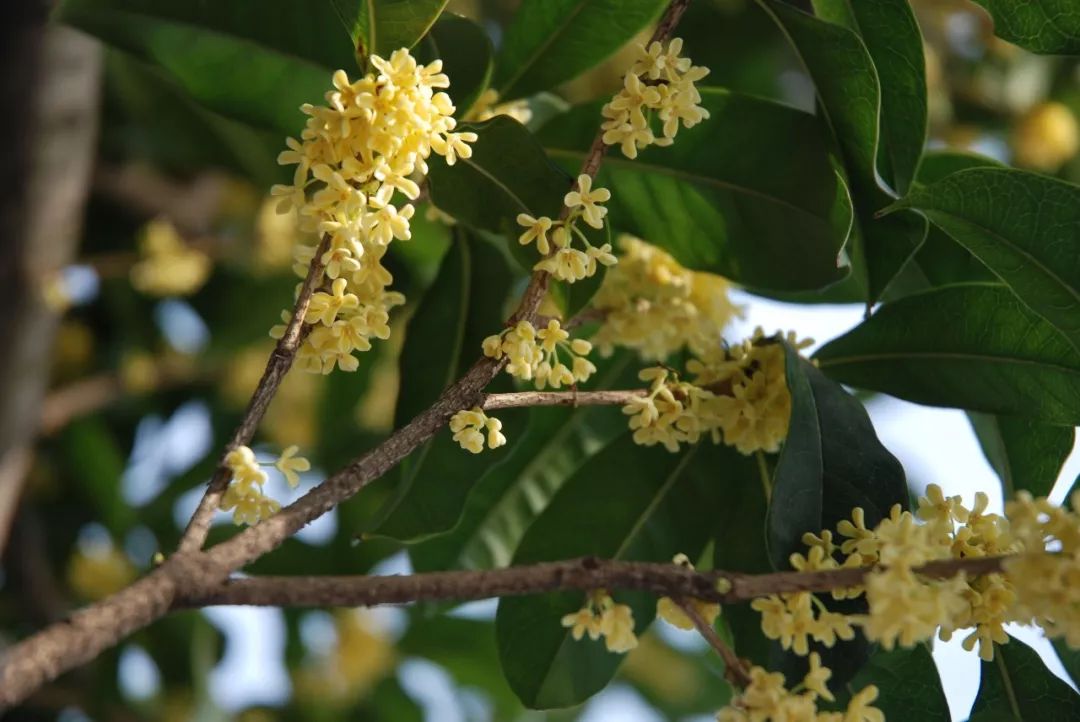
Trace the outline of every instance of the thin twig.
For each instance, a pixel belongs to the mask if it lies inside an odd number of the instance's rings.
[[[541,406],[579,406],[602,405],[624,405],[636,398],[647,395],[647,391],[643,389],[637,390],[618,390],[551,392],[529,391],[494,394],[486,394],[480,406],[484,410],[493,410],[509,408]]]
[[[730,683],[744,689],[750,683],[750,676],[744,665],[735,652],[720,638],[713,625],[709,624],[699,613],[692,603],[685,598],[677,598],[676,602],[683,612],[690,620],[700,635],[705,639],[721,658],[725,666],[725,675]]]
[[[647,591],[660,596],[732,604],[774,594],[801,592],[823,592],[860,585],[866,575],[878,567],[845,568],[821,571],[748,574],[723,571],[695,571],[676,564],[610,560],[588,557],[487,570],[466,570],[380,576],[263,576],[231,580],[216,590],[180,595],[177,605],[184,608],[212,605],[242,605],[287,607],[370,606],[437,600],[465,601],[567,590],[613,589]],[[935,561],[914,571],[929,578],[946,578],[964,571],[970,578],[1001,571],[1004,556]]]
[[[312,261],[293,308],[291,317],[282,336],[268,360],[266,367],[250,401],[240,424],[222,455],[222,459],[184,533],[179,546],[179,552],[199,551],[204,544],[216,510],[230,478],[230,472],[224,464],[224,455],[239,446],[248,444],[253,437],[259,423],[291,366],[297,351],[305,336],[303,323],[315,287],[322,281],[324,265],[322,259],[329,245],[330,235],[324,235],[315,251]]]

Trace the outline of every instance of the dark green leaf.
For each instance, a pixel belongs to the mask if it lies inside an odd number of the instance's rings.
[[[882,176],[899,195],[905,193],[914,179],[925,143],[927,120],[927,93],[922,38],[908,0],[877,0],[873,2],[850,2],[846,0],[812,0],[817,16],[849,28],[859,34],[867,48],[878,76],[881,91],[880,140],[877,156],[878,169]]]
[[[1080,245],[1077,240],[1080,229],[1080,187],[1037,174],[1002,168],[974,168],[960,171],[928,186],[917,188],[894,206],[900,208],[916,208],[976,256],[1008,285],[1024,302],[1062,331],[1074,344],[1080,347]]]
[[[772,481],[771,457],[757,451],[754,457],[739,457],[739,463],[730,468],[723,492],[723,499],[715,514],[713,546],[713,568],[752,574],[767,573],[773,571],[768,554],[765,535],[768,504],[768,494]],[[760,614],[747,603],[724,605],[722,617],[730,629],[735,649],[740,657],[751,659],[756,664],[762,666],[769,664],[772,644],[762,635]]]
[[[481,27],[469,19],[450,13],[444,13],[431,29],[417,48],[416,54],[420,62],[428,63],[437,58],[443,60],[443,70],[451,80],[450,94],[457,108],[459,118],[468,111],[482,92],[487,88],[493,69],[493,50],[490,39]]]
[[[1035,53],[1080,55],[1080,10],[1073,0],[974,0],[990,12],[994,20],[995,33],[1000,37]]]
[[[446,387],[459,378],[480,355],[483,338],[502,329],[503,305],[514,278],[503,255],[488,243],[477,240],[460,227],[437,277],[406,328],[406,338],[400,361],[401,378],[408,380],[400,390],[395,416],[398,429],[434,402]],[[456,523],[473,482],[488,468],[508,458],[508,449],[503,448],[474,455],[460,448],[445,429],[414,453],[402,468],[393,499],[389,501],[375,530],[378,534],[402,540],[412,540],[448,530]],[[500,416],[506,426],[504,432],[510,440],[520,433],[520,416],[509,412]],[[489,390],[508,390],[508,378],[501,375]]]
[[[505,236],[526,268],[531,268],[536,259],[535,247],[520,247],[516,240],[521,229],[516,220],[518,214],[527,213],[535,217],[544,216],[557,217],[573,179],[552,163],[535,137],[519,122],[506,116],[498,116],[484,123],[461,125],[462,129],[474,131],[480,136],[472,146],[472,158],[458,160],[455,165],[449,167],[441,157],[433,157],[430,162],[429,182],[433,204],[469,227]]]
[[[924,644],[919,644],[910,649],[898,648],[891,651],[878,650],[848,685],[849,689],[856,693],[868,685],[876,685],[880,695],[872,705],[881,710],[887,720],[918,720],[922,722],[948,722],[951,718],[948,705],[937,669],[928,647]]]
[[[1075,685],[1080,681],[1080,650],[1073,649],[1061,638],[1052,640],[1052,644],[1058,657],[1066,671]]]
[[[1004,286],[989,284],[958,284],[916,294],[886,305],[859,326],[823,347],[816,354],[822,372],[843,383],[879,391],[922,404],[951,407],[1039,419],[1054,424],[1073,426],[1080,423],[1080,355],[1056,329],[1025,306]]]
[[[1048,670],[1035,651],[1012,636],[1006,645],[995,645],[994,661],[982,662],[980,688],[971,712],[971,722],[982,722],[986,720],[1068,720],[1080,718],[1080,695]]]
[[[804,533],[834,528],[839,521],[850,517],[851,509],[856,506],[864,507],[868,525],[874,525],[888,514],[894,503],[907,507],[908,493],[903,469],[899,462],[879,441],[865,409],[860,402],[786,345],[787,358],[785,369],[792,398],[792,411],[788,435],[776,465],[768,521],[769,551],[774,567],[779,570],[789,569],[788,557],[794,552],[806,551],[801,539]]]
[[[297,110],[302,103],[319,101],[327,89],[334,69],[354,67],[351,45],[328,2],[297,3],[286,0],[269,0],[260,4],[255,22],[248,6],[235,3],[192,3],[185,0],[65,0],[58,18],[163,69],[200,103],[217,112],[255,126],[293,135],[303,126],[304,116]]]
[[[136,512],[121,496],[121,476],[125,467],[124,454],[118,445],[111,428],[100,417],[90,416],[74,421],[65,428],[60,439],[64,458],[74,464],[68,470],[71,480],[85,495],[85,502],[95,507],[97,516],[113,534],[121,535],[127,532],[135,521]]]
[[[703,444],[673,455],[658,447],[636,446],[627,433],[588,460],[561,489],[524,536],[514,558],[515,565],[594,554],[605,558],[666,561],[680,551],[695,559],[705,547],[712,525],[710,510],[718,509],[727,468],[738,461],[738,454],[728,447]],[[527,707],[546,708],[576,705],[604,687],[618,668],[622,656],[607,652],[602,641],[574,640],[560,624],[561,617],[581,607],[585,597],[579,592],[502,599],[497,616],[496,629],[502,668],[512,688]],[[651,594],[615,593],[617,600],[632,606],[637,633],[641,633],[654,617],[656,600]]]
[[[589,454],[605,446],[626,429],[626,417],[616,409],[593,406],[574,409],[536,407],[529,410],[529,421],[522,438],[512,440],[508,461],[487,470],[471,490],[462,516],[453,530],[412,547],[409,554],[419,572],[459,568],[494,568],[508,565],[522,536],[557,491]],[[608,361],[597,361],[598,371],[590,382],[590,388],[624,388],[636,382],[636,372],[627,353]]]
[[[1063,426],[1054,426],[1024,418],[969,413],[969,419],[976,433],[984,454],[1002,481],[1005,498],[1010,500],[1018,490],[1026,490],[1036,497],[1049,495],[1074,444],[1074,429]]]
[[[672,147],[646,149],[632,162],[613,150],[601,168],[597,183],[612,190],[609,217],[614,229],[631,232],[665,248],[690,268],[715,272],[756,288],[795,290],[820,288],[844,277],[837,260],[851,226],[851,207],[846,188],[834,169],[823,140],[823,129],[817,118],[780,104],[718,89],[704,89],[702,103],[712,115],[707,123],[681,133]],[[539,134],[550,155],[569,167],[579,167],[595,135],[599,114],[599,104],[574,109],[548,123]],[[781,166],[783,173],[771,172]]]
[[[863,405],[785,344],[787,380],[792,397],[792,410],[788,435],[775,468],[766,529],[769,557],[776,570],[790,570],[790,554],[807,551],[801,537],[807,532],[818,533],[823,529],[833,529],[842,519],[848,519],[854,506],[864,508],[868,525],[876,525],[896,503],[906,508],[909,496],[902,466],[878,439]],[[817,649],[825,665],[833,669],[835,683],[842,684],[858,670],[870,651],[861,633],[851,641]],[[773,654],[789,679],[805,674],[805,660],[782,652],[777,646]],[[862,612],[861,603],[825,601],[830,608],[846,613]]]
[[[925,238],[927,223],[916,214],[876,218],[874,214],[894,199],[878,185],[876,160],[879,152],[879,113],[883,102],[877,73],[870,53],[860,36],[849,28],[809,15],[779,0],[758,0],[784,31],[815,84],[823,112],[842,151],[856,211],[856,241],[849,250],[865,288],[868,303],[875,303]],[[903,89],[891,91],[889,130],[902,137],[892,158],[903,158],[901,168],[912,164],[914,129],[904,128],[900,98],[920,83],[909,74]],[[875,42],[879,53],[885,53],[885,31],[875,25],[885,17],[891,17],[893,22],[907,14],[901,9],[859,10],[874,18]],[[893,38],[892,43],[910,56],[913,42],[909,18],[895,30],[904,32],[904,38]]]
[[[583,73],[608,57],[643,30],[659,15],[668,0],[524,0],[506,31],[497,57],[495,86],[502,98],[510,99],[548,90]]]
[[[357,56],[364,57],[371,54],[387,57],[398,48],[412,48],[436,21],[448,0],[330,0],[333,5],[353,42]]]

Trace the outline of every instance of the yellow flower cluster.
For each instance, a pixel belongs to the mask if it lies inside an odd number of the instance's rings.
[[[320,259],[331,282],[329,291],[316,292],[304,321],[316,326],[297,354],[297,364],[308,371],[327,373],[335,367],[353,371],[359,365],[352,352],[369,350],[372,338],[387,338],[389,309],[404,302],[402,294],[387,290],[393,279],[381,262],[392,240],[409,240],[413,204],[394,205],[396,192],[414,201],[421,192],[413,174],[426,175],[431,152],[444,156],[448,164],[469,156],[476,133],[455,131],[454,107],[447,93],[435,91],[450,86],[439,59],[423,67],[403,48],[386,59],[372,55],[369,59],[375,71],[352,83],[341,69],[333,75],[333,89],[326,94],[326,106],[302,105],[301,110],[309,116],[300,140],[287,139],[288,149],[279,155],[278,163],[297,166],[292,184],[275,186],[270,192],[279,199],[278,211],[298,208],[300,230],[329,238],[329,246]],[[296,248],[297,273],[304,277],[317,249],[302,243]]]
[[[132,266],[130,273],[131,284],[142,293],[158,296],[184,296],[193,294],[204,285],[212,269],[211,259],[205,253],[186,245],[174,225],[166,219],[156,219],[146,225],[139,240],[140,260]]]
[[[521,245],[535,244],[543,258],[534,266],[534,270],[543,270],[560,280],[571,283],[595,275],[598,263],[607,267],[617,263],[610,244],[605,243],[598,247],[592,244],[576,224],[579,218],[594,229],[602,229],[607,209],[601,204],[609,200],[612,194],[605,188],[592,189],[592,177],[583,173],[578,177],[576,188],[565,195],[564,204],[570,211],[565,221],[557,221],[545,216],[535,218],[525,212],[517,216],[517,223],[526,229],[518,238]],[[573,247],[574,235],[583,243],[584,251]]]
[[[254,525],[278,512],[281,507],[280,503],[263,493],[263,488],[268,478],[250,448],[246,446],[239,446],[226,455],[224,462],[232,474],[231,482],[220,500],[220,508],[226,511],[232,510],[234,523]],[[308,460],[297,455],[298,446],[287,447],[273,464],[286,479],[291,487],[295,487],[300,480],[297,472],[310,470],[311,466]]]
[[[759,328],[752,337],[741,344],[688,362],[687,368],[694,376],[692,382],[680,381],[677,374],[664,367],[645,368],[639,375],[642,380],[651,382],[648,394],[634,399],[622,409],[629,416],[635,442],[647,446],[661,444],[674,453],[682,443],[695,443],[707,433],[715,443],[722,442],[747,455],[759,450],[775,452],[786,437],[791,411],[791,400],[785,379],[783,345],[765,337]],[[811,341],[799,341],[790,333],[787,342],[797,349],[804,348]]]
[[[657,616],[672,625],[683,630],[691,630],[695,628],[694,623],[675,600],[667,597],[661,597],[657,603]],[[705,601],[697,599],[690,599],[686,601],[708,625],[712,626],[721,612],[719,603]],[[679,553],[672,559],[675,564],[690,570],[694,569],[693,565],[685,554]]]
[[[689,128],[709,117],[709,112],[698,104],[702,99],[694,83],[709,74],[708,68],[692,65],[691,59],[680,57],[683,40],[676,38],[669,41],[666,46],[654,41],[647,47],[639,45],[636,59],[624,78],[624,86],[614,98],[603,107],[603,142],[609,145],[620,145],[623,154],[630,159],[636,158],[638,151],[650,145],[666,146],[672,144],[680,125]],[[661,137],[656,137],[652,130],[651,118],[655,112],[662,124]]]
[[[972,508],[965,507],[958,496],[946,497],[938,485],[930,485],[915,514],[896,507],[873,529],[866,528],[864,511],[859,508],[837,526],[838,544],[830,531],[803,536],[810,549],[806,555],[792,554],[792,567],[806,571],[875,566],[860,587],[833,590],[832,594],[837,600],[865,595],[869,614],[845,617],[828,612],[817,598],[807,593],[776,595],[753,601],[752,607],[762,613],[763,632],[801,655],[808,652],[808,637],[831,644],[818,633],[823,619],[843,619],[862,628],[868,638],[890,650],[897,644],[908,647],[935,636],[947,641],[959,629],[972,629],[961,645],[970,652],[977,644],[980,658],[989,662],[994,656],[994,645],[1009,641],[1003,625],[1013,622],[1038,624],[1051,637],[1064,637],[1070,646],[1080,646],[1080,593],[1075,582],[1080,576],[1080,515],[1024,493],[1006,506],[1007,516],[987,512],[988,497],[979,491]],[[970,577],[962,573],[944,579],[927,578],[914,570],[931,561],[1007,556],[1002,572]],[[811,604],[821,610],[815,618]]]
[[[137,570],[125,552],[111,543],[96,545],[87,551],[77,550],[70,559],[67,571],[67,581],[73,591],[81,597],[93,601],[106,597],[117,592],[131,584],[137,576]]]
[[[1004,569],[1016,591],[1016,602],[1013,617],[1025,622],[1037,623],[1049,637],[1061,637],[1072,649],[1080,649],[1080,519],[1075,510],[1080,507],[1080,492],[1073,492],[1070,510],[1050,504],[1046,499],[1032,499],[1028,493],[1020,492],[1016,501],[1006,504],[1006,514],[1010,522],[1012,534],[1024,551],[1005,562]],[[1052,555],[1045,552],[1050,549],[1056,550]]]
[[[453,439],[464,449],[474,454],[480,453],[484,449],[485,433],[488,449],[494,449],[505,445],[507,440],[501,432],[502,424],[497,418],[488,417],[478,406],[470,410],[463,410],[455,414],[450,420],[450,428],[454,435]]]
[[[593,345],[582,339],[570,340],[569,334],[556,319],[550,319],[546,327],[538,330],[527,320],[518,321],[517,325],[498,334],[487,337],[482,344],[485,356],[499,360],[508,358],[506,370],[511,376],[527,381],[534,380],[537,388],[543,389],[549,386],[555,389],[586,381],[597,369],[586,357],[591,351]],[[568,357],[570,365],[566,365],[560,357],[560,351]]]
[[[616,653],[625,653],[636,647],[638,643],[634,630],[634,622],[631,608],[624,604],[618,604],[602,589],[590,593],[584,606],[578,611],[565,615],[561,620],[562,627],[571,628],[571,636],[578,642],[587,633],[591,640],[596,640],[603,636],[607,650]]]
[[[591,305],[603,314],[603,324],[591,340],[605,356],[611,354],[616,345],[634,349],[646,360],[661,361],[684,347],[697,355],[705,355],[718,345],[723,328],[740,312],[728,298],[729,283],[723,278],[713,274],[692,271],[683,267],[668,253],[639,239],[624,234],[619,240],[619,263],[607,273]]]
[[[489,88],[482,93],[473,104],[466,116],[466,120],[473,121],[485,121],[500,115],[506,115],[526,125],[532,118],[532,111],[529,106],[528,101],[523,99],[499,104],[499,93],[495,89]]]
[[[339,705],[352,704],[368,695],[378,683],[394,670],[397,661],[394,647],[387,634],[367,610],[339,610],[333,615],[337,640],[333,650],[319,655],[298,670],[294,679],[298,697]]]
[[[810,669],[800,685],[791,690],[787,689],[784,674],[770,673],[760,667],[750,669],[750,684],[716,715],[718,722],[885,722],[884,712],[870,705],[877,699],[879,692],[876,686],[869,685],[853,695],[844,711],[822,712],[817,710],[817,700],[835,701],[826,685],[832,671],[822,666],[817,653],[810,655]]]

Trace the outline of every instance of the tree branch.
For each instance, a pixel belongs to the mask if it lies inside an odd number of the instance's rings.
[[[751,681],[749,673],[735,652],[720,637],[713,626],[705,620],[689,600],[682,598],[676,601],[683,612],[690,620],[700,635],[705,639],[721,658],[725,665],[725,675],[730,682],[744,689]]]
[[[445,390],[435,403],[371,451],[358,458],[273,517],[204,552],[200,551],[229,475],[219,467],[181,539],[180,549],[155,571],[124,590],[78,612],[69,622],[52,626],[7,649],[0,666],[0,705],[12,705],[24,699],[42,684],[70,669],[91,660],[128,634],[153,622],[167,612],[182,591],[189,595],[206,595],[222,585],[230,574],[280,545],[291,535],[377,479],[444,427],[455,412],[475,406],[483,400],[482,392],[506,362],[482,357],[455,383]],[[316,253],[286,333],[274,353],[230,446],[247,443],[291,362],[299,339],[300,323],[316,278],[322,274],[321,257],[328,239],[324,238]],[[511,321],[534,318],[551,279],[545,271],[534,272]],[[659,23],[652,40],[664,41],[688,5],[690,0],[673,0]],[[594,176],[606,150],[599,131],[581,172]]]
[[[485,394],[480,405],[484,411],[510,408],[540,406],[568,406],[625,405],[635,398],[646,396],[648,392],[644,389],[630,390],[579,391],[553,392],[529,391],[493,394]]]
[[[228,484],[231,473],[224,465],[224,456],[235,448],[249,443],[277,390],[291,366],[298,348],[306,336],[307,330],[303,323],[314,289],[322,281],[324,265],[322,259],[329,245],[330,235],[324,235],[317,247],[295,303],[285,331],[268,360],[267,365],[250,401],[240,424],[222,455],[222,459],[186,529],[181,539],[179,547],[179,552],[192,552],[201,549],[207,537],[214,513]]]
[[[408,575],[376,576],[270,576],[233,579],[214,591],[182,595],[176,606],[183,608],[217,605],[244,605],[289,607],[366,606],[440,600],[464,601],[572,590],[615,589],[651,592],[658,596],[732,604],[774,594],[798,592],[824,592],[860,584],[865,576],[878,567],[847,568],[808,572],[780,572],[756,575],[722,571],[695,571],[676,564],[609,560],[588,557],[488,570],[443,571]],[[948,578],[962,571],[972,577],[1001,571],[1004,556],[935,561],[914,571],[930,578]]]

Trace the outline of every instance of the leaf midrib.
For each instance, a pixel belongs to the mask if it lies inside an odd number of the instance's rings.
[[[982,356],[966,352],[943,352],[930,351],[926,352],[884,352],[824,358],[816,358],[820,369],[850,364],[894,360],[915,360],[938,359],[965,360],[993,364],[1009,364],[1037,366],[1080,377],[1080,369],[1038,360],[1018,358],[1009,356]]]
[[[554,32],[550,33],[545,41],[539,45],[534,53],[527,57],[526,62],[520,64],[518,69],[497,91],[500,97],[504,97],[508,89],[513,87],[533,66],[537,59],[559,38],[564,34],[575,18],[579,15],[590,0],[579,0],[574,9],[564,15],[563,22],[555,28]]]

